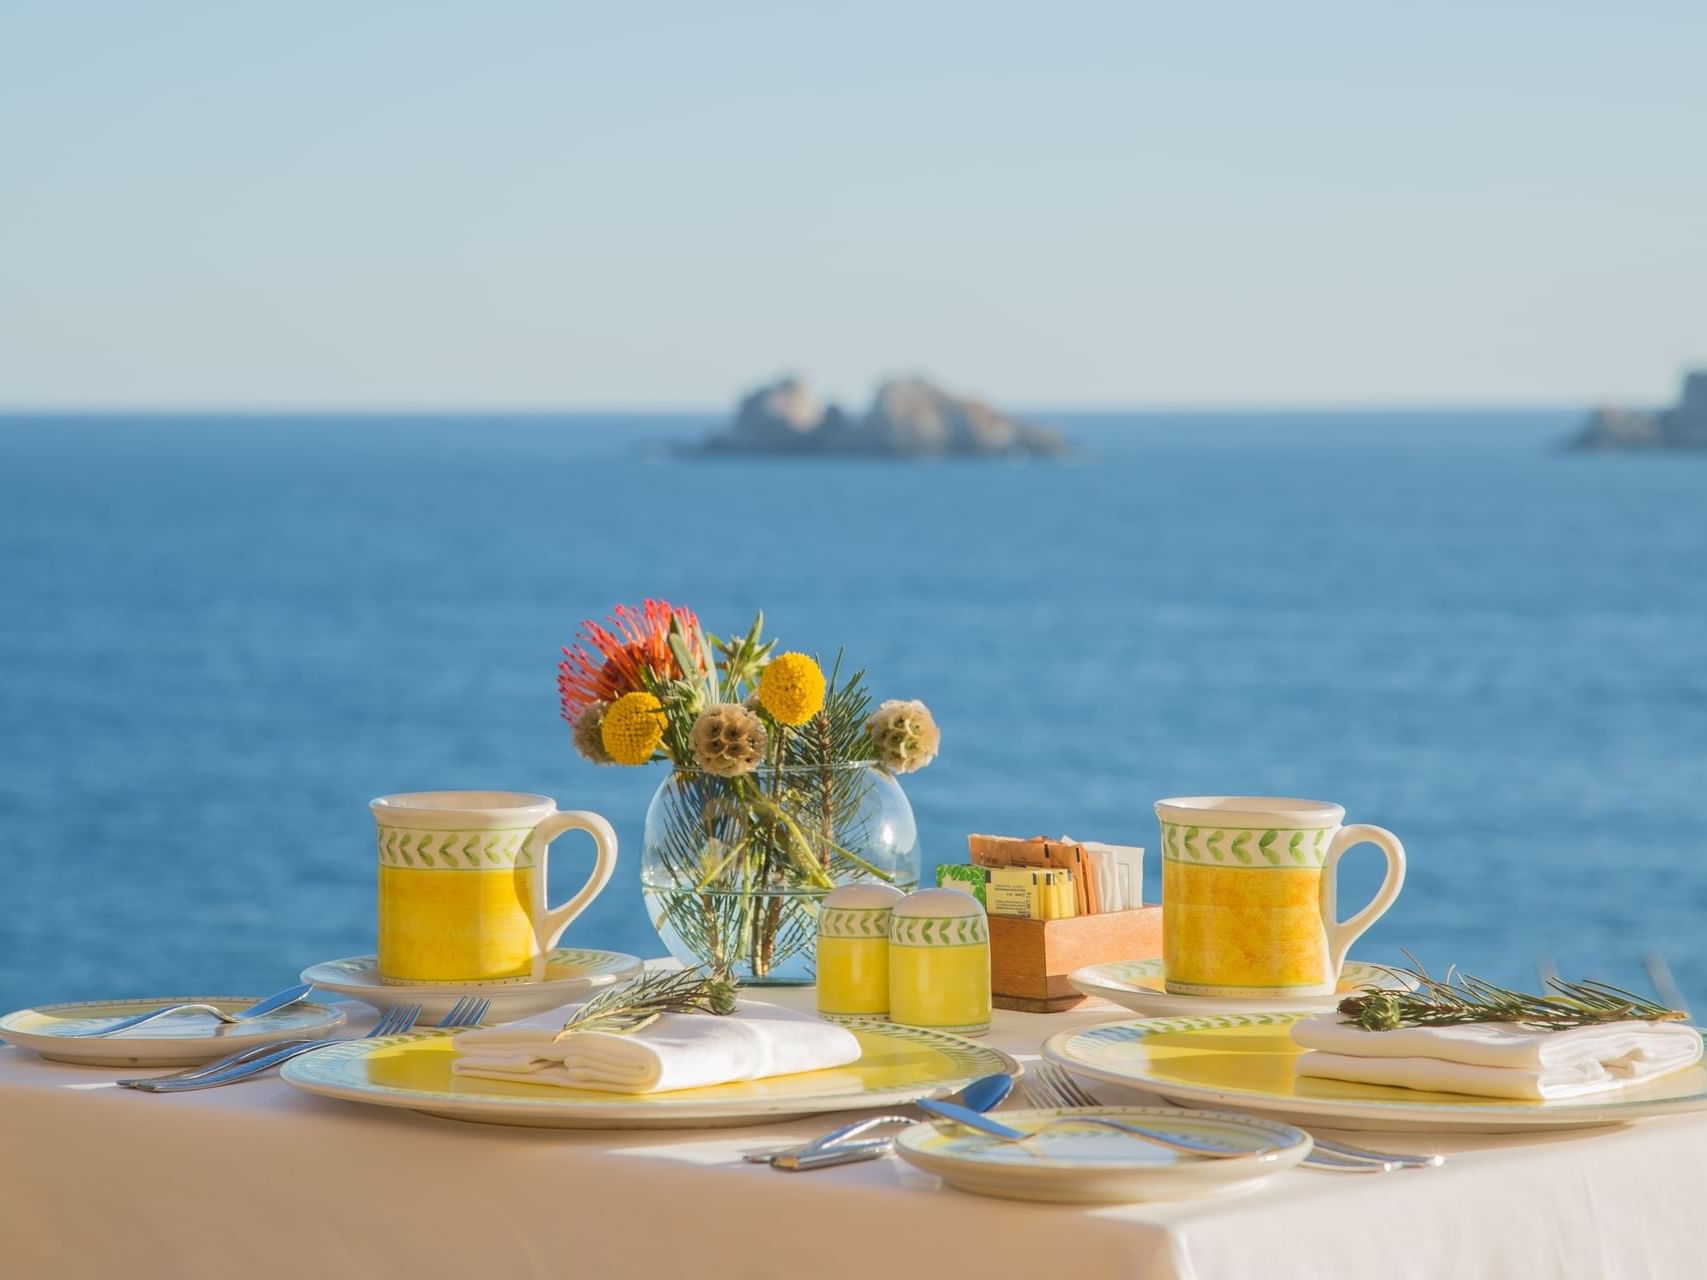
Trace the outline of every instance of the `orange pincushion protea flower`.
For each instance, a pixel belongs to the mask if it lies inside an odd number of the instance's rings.
[[[698,622],[692,611],[657,600],[647,600],[638,608],[618,604],[603,626],[590,620],[583,623],[574,646],[564,648],[558,679],[563,718],[573,724],[593,702],[614,702],[624,694],[645,689],[644,671],[665,679],[704,675],[706,658],[698,644]],[[672,620],[679,620],[697,670],[683,673],[670,648],[668,638]]]

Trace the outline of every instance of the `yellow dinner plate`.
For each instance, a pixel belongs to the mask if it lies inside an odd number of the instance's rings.
[[[307,1092],[354,1102],[404,1108],[453,1119],[522,1126],[576,1128],[691,1128],[764,1123],[834,1111],[899,1105],[923,1097],[946,1097],[982,1076],[1020,1073],[1019,1063],[1004,1053],[948,1034],[883,1022],[846,1025],[861,1043],[862,1058],[844,1067],[703,1088],[644,1095],[630,1095],[452,1075],[453,1046],[449,1035],[433,1032],[339,1042],[286,1063],[281,1074],[288,1083]]]
[[[1212,1105],[1349,1129],[1489,1132],[1593,1126],[1707,1110],[1707,1067],[1698,1064],[1630,1088],[1595,1096],[1531,1103],[1295,1076],[1294,1060],[1303,1050],[1291,1040],[1290,1029],[1305,1013],[1231,1013],[1220,1015],[1139,1019],[1058,1034],[1043,1044],[1043,1055],[1078,1076],[1138,1088],[1189,1106]]]

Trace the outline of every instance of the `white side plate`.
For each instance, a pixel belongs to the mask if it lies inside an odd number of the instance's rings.
[[[140,999],[62,1003],[15,1011],[0,1018],[0,1039],[59,1062],[120,1067],[189,1065],[210,1061],[248,1048],[283,1039],[316,1039],[328,1036],[345,1022],[345,1014],[332,1006],[302,1001],[249,1021],[229,1025],[206,1013],[172,1014],[108,1037],[72,1038],[70,1034],[171,1004],[204,1003],[233,1013],[258,1003],[260,996],[171,996]]]
[[[492,1001],[487,1023],[509,1021],[587,998],[593,992],[638,974],[644,968],[642,959],[628,954],[578,948],[556,948],[549,952],[545,980],[537,984],[524,977],[468,982],[401,982],[381,978],[374,955],[323,962],[302,970],[301,978],[318,988],[361,1001],[381,1011],[399,1004],[421,1004],[423,1020],[441,1018],[463,996],[480,996]]]
[[[1006,1125],[1031,1134],[1052,1121],[1094,1115],[1150,1128],[1168,1135],[1250,1151],[1249,1155],[1213,1159],[1179,1153],[1136,1136],[1087,1125],[1053,1127],[1022,1144],[977,1134],[951,1121],[930,1121],[905,1130],[896,1139],[897,1155],[964,1191],[1006,1198],[1071,1203],[1119,1202],[1196,1197],[1230,1191],[1296,1165],[1311,1150],[1311,1137],[1294,1127],[1248,1116],[1158,1107],[1098,1107],[1089,1109],[1002,1111],[997,1118]]]
[[[1069,975],[1069,981],[1084,995],[1102,998],[1146,1016],[1191,1015],[1223,1011],[1256,1012],[1317,1011],[1332,1009],[1340,1000],[1368,986],[1400,987],[1400,979],[1386,968],[1359,962],[1349,962],[1344,966],[1337,991],[1330,995],[1217,997],[1171,993],[1165,990],[1165,966],[1160,958],[1103,963],[1078,969]]]

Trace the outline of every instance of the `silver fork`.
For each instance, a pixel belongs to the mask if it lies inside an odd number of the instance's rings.
[[[1305,1162],[1313,1167],[1349,1171],[1391,1171],[1404,1168],[1437,1167],[1445,1162],[1445,1157],[1437,1154],[1425,1155],[1380,1152],[1321,1138],[1312,1134],[1313,1150]],[[1103,1106],[1063,1068],[1052,1062],[1040,1061],[1022,1077],[1022,1086],[1028,1098],[1037,1106],[1074,1108]],[[1109,1120],[1115,1127],[1130,1128]]]
[[[222,1024],[235,1025],[255,1020],[305,999],[312,990],[312,983],[302,983],[274,994],[238,1011],[228,1012],[213,1004],[198,1002],[179,1002],[78,1031],[62,1033],[64,1038],[102,1038],[146,1024],[156,1019],[183,1012],[199,1012],[211,1015]]]
[[[490,1007],[491,1001],[485,997],[462,997],[434,1026],[440,1029],[461,1029],[478,1027],[485,1017]]]
[[[175,1073],[141,1079],[149,1083],[170,1082],[202,1078],[257,1059],[270,1056],[288,1048],[313,1048],[336,1042],[323,1038],[295,1039],[274,1041],[247,1049],[210,1063],[196,1065]],[[464,1028],[478,1026],[489,1009],[491,1000],[477,997],[463,997],[434,1025],[440,1029]],[[131,1085],[131,1081],[120,1081],[121,1084]],[[401,1031],[412,1029],[406,1025]]]
[[[247,1050],[210,1064],[205,1064],[170,1075],[150,1077],[136,1083],[125,1081],[119,1083],[144,1088],[155,1085],[199,1081],[266,1057],[270,1061],[256,1070],[264,1070],[302,1052],[306,1052],[333,1042],[323,1039],[274,1042]],[[459,999],[435,1025],[439,1029],[468,1028],[478,1026],[490,1008],[490,1000],[472,996]],[[405,1032],[412,1029],[412,1023],[397,1026],[387,1025],[388,1012],[367,1036]],[[217,1082],[222,1084],[245,1078],[257,1072],[245,1072]],[[150,1091],[163,1092],[170,1090],[157,1088]],[[286,1055],[285,1050],[297,1051]],[[418,1010],[420,1006],[405,1007]]]
[[[238,1061],[209,1064],[187,1073],[179,1073],[169,1076],[127,1079],[118,1081],[121,1086],[154,1093],[178,1092],[221,1086],[249,1078],[302,1054],[350,1039],[325,1039],[287,1044],[256,1056],[238,1055]],[[421,1012],[421,1005],[397,1005],[385,1011],[372,1029],[361,1038],[372,1038],[403,1033],[412,1029]]]

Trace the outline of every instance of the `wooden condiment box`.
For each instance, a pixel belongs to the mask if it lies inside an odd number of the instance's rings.
[[[1087,1000],[1068,982],[1068,974],[1083,966],[1114,961],[1156,958],[1162,955],[1162,907],[1152,904],[1135,909],[1052,920],[1037,920],[991,915],[989,920],[993,1004],[999,1008],[1038,1013],[1063,1012]]]

